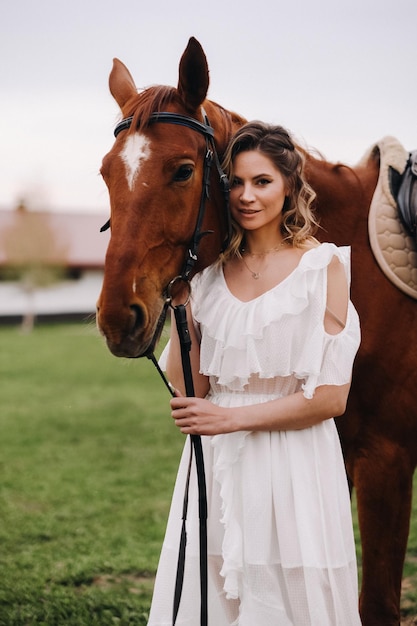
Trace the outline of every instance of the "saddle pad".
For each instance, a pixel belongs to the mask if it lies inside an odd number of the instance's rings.
[[[368,224],[370,244],[374,255],[381,269],[389,280],[398,288],[412,298],[417,299],[417,245],[413,237],[408,234],[399,216],[397,205],[390,188],[389,175],[390,165],[402,175],[404,171],[409,154],[395,138],[389,136],[384,138],[370,149],[361,162],[365,162],[377,150],[380,154],[380,173],[369,211]]]

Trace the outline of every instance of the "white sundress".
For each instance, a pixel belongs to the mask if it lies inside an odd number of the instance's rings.
[[[338,434],[332,418],[303,430],[272,432],[241,432],[202,438],[207,485],[208,511],[208,554],[209,570],[208,625],[214,626],[359,626],[357,572],[349,493]],[[341,385],[350,381],[353,362],[360,342],[359,320],[353,305],[349,303],[346,327],[336,335],[326,334],[324,326],[327,286],[327,267],[335,255],[342,262],[350,283],[350,249],[325,243],[304,253],[297,267],[284,281],[254,300],[242,302],[229,292],[221,267],[211,266],[193,278],[192,294],[193,315],[201,333],[201,372],[210,377],[209,400],[221,406],[240,406],[264,402],[302,390],[306,398],[311,398],[317,386],[327,384]],[[191,443],[187,438],[176,481],[166,533],[158,568],[148,626],[172,626],[172,610],[185,484]],[[185,575],[177,626],[198,626],[200,621],[198,489],[193,466],[189,497]]]

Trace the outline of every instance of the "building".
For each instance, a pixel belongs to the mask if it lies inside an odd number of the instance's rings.
[[[95,305],[100,292],[103,275],[105,255],[109,239],[109,231],[100,233],[100,228],[108,219],[108,214],[98,213],[72,213],[29,211],[22,206],[12,211],[0,210],[0,321],[5,322],[21,319],[30,308],[37,319],[62,317],[71,318],[87,317],[95,313]],[[16,265],[16,259],[25,254],[31,258],[44,255],[49,247],[49,257],[54,256],[57,265],[61,266],[61,277],[47,286],[38,286],[28,290],[22,281],[10,275],[9,269]]]

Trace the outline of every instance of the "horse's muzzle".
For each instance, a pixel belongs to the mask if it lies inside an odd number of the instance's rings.
[[[96,320],[98,329],[105,339],[109,349],[114,356],[126,358],[137,358],[145,355],[148,350],[153,338],[154,326],[151,322],[143,306],[135,304],[128,307],[123,316],[120,312],[116,315],[112,312],[107,311],[101,306],[97,306]]]
[[[136,341],[128,337],[120,342],[119,343],[115,343],[110,340],[106,338],[106,342],[107,346],[112,354],[117,357],[128,358],[138,358],[142,356],[146,353],[146,347],[143,353],[141,348]]]

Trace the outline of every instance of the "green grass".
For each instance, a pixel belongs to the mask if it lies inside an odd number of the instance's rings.
[[[0,547],[0,625],[59,624],[146,624],[150,595],[183,438],[176,430],[169,417],[169,395],[149,360],[127,361],[112,357],[91,325],[38,326],[31,335],[23,335],[16,329],[0,328]]]
[[[169,418],[169,394],[148,359],[129,361],[112,357],[92,324],[39,325],[29,336],[14,328],[0,327],[0,626],[62,625],[79,626],[146,625],[153,582],[183,440]],[[417,616],[417,512],[414,508],[405,573],[404,614]]]

